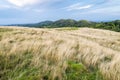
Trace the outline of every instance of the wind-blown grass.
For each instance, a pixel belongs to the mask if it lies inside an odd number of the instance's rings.
[[[0,80],[120,80],[120,33],[104,30],[93,29],[87,28],[82,28],[73,30],[55,29],[46,29],[26,28],[20,28],[16,27],[12,28],[0,28],[2,33],[0,33]]]

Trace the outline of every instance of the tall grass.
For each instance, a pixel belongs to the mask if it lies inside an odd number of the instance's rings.
[[[1,28],[3,33],[1,34],[0,43],[0,80],[120,80],[120,50],[120,33],[105,30],[101,30],[85,28],[72,30],[67,30],[61,29],[63,30],[53,29],[45,29],[25,28],[17,28],[13,27],[15,28],[9,28],[7,29],[12,29],[12,31],[4,31],[4,28]]]

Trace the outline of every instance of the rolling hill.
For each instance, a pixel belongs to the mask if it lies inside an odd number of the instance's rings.
[[[84,27],[94,28],[97,29],[95,28],[99,29],[112,30],[113,31],[120,32],[120,20],[109,21],[105,22],[96,22],[84,20],[78,20],[78,21],[71,19],[59,19],[61,20],[53,21],[43,21],[38,23],[28,24],[18,24],[8,25],[11,26],[21,26],[28,27],[43,28],[55,28],[70,27],[79,27],[77,28]]]
[[[16,27],[0,27],[0,80],[120,80],[120,33],[118,32],[111,31],[107,30],[96,29],[90,28],[77,28],[73,27],[59,28],[38,28]]]

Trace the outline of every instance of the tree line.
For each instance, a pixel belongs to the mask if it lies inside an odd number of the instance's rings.
[[[115,31],[120,32],[120,20],[111,21],[107,22],[96,22],[84,20],[80,20],[78,21],[71,19],[59,19],[61,20],[53,21],[44,21],[39,23],[31,24],[17,24],[12,26],[22,26],[29,27],[44,28],[54,28],[69,27],[88,27],[93,28],[104,29],[111,30]]]

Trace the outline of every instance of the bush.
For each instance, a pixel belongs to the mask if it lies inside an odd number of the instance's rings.
[[[90,70],[90,69],[85,67],[82,63],[78,63],[70,61],[68,62],[68,66],[66,70],[66,76],[67,80],[103,80],[103,78],[99,71],[100,70],[94,69],[95,70]]]

